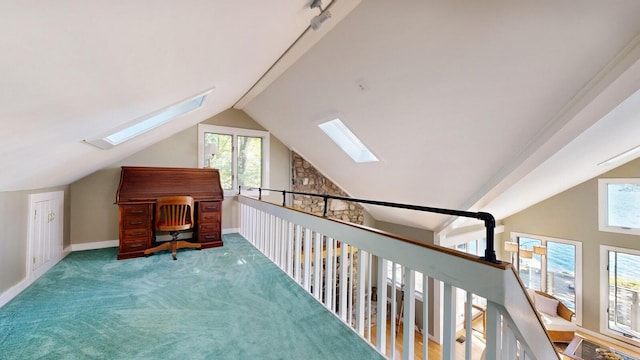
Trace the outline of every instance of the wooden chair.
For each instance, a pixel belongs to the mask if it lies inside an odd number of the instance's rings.
[[[178,240],[179,231],[193,228],[194,210],[194,201],[192,197],[188,196],[173,196],[159,198],[156,203],[155,222],[155,227],[156,231],[168,231],[172,237],[172,240],[163,243],[157,246],[144,251],[144,255],[147,256],[159,251],[171,250],[173,259],[177,261],[177,249],[184,248],[190,248],[201,249],[201,243],[193,243],[182,240]]]

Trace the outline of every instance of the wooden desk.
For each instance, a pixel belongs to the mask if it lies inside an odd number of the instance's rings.
[[[154,246],[155,232],[153,227],[156,201],[158,197],[184,195],[193,197],[195,201],[194,235],[192,241],[197,241],[205,248],[215,247],[223,245],[221,234],[221,218],[223,194],[217,169],[180,168],[140,167],[122,167],[120,182],[116,195],[116,202],[119,206],[119,245],[118,260],[143,256],[145,250]]]

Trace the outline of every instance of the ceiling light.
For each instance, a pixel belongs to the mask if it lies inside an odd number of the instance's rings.
[[[547,254],[547,247],[545,246],[539,245],[541,246],[534,246],[533,249],[534,254],[546,256]]]
[[[313,18],[310,23],[311,28],[315,31],[317,31],[322,25],[325,22],[331,18],[331,14],[328,10],[324,10],[326,11],[323,11],[318,15]]]
[[[378,158],[365,146],[357,136],[346,127],[339,118],[335,119],[318,125],[335,143],[357,163],[370,162],[377,162]]]
[[[532,259],[533,257],[533,251],[531,250],[524,249],[520,249],[519,254],[520,257],[526,259]]]
[[[624,158],[640,152],[640,146],[635,147],[615,156],[598,164],[598,166],[600,166],[609,165],[618,161]]]
[[[331,13],[327,10],[323,10],[321,0],[313,0],[309,7],[312,9],[317,8],[320,10],[320,14],[311,19],[310,25],[313,30],[317,31],[322,25],[324,23],[331,18]]]
[[[310,5],[311,10],[312,9],[317,7],[318,8],[322,11],[322,1],[320,0],[313,0]]]
[[[202,93],[151,114],[135,120],[115,129],[107,135],[95,140],[85,140],[85,142],[103,149],[109,149],[177,118],[183,115],[200,108],[203,104],[206,98],[215,88],[212,88]]]
[[[504,245],[504,250],[508,252],[518,252],[519,248],[518,244],[515,242],[505,242]]]

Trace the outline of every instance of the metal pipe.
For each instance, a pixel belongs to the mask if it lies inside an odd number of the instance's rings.
[[[496,263],[503,263],[496,258],[495,247],[495,241],[494,237],[496,222],[492,214],[485,212],[473,212],[440,208],[412,205],[388,202],[354,198],[340,196],[312,193],[300,192],[283,190],[263,189],[267,191],[278,191],[283,193],[284,197],[286,193],[297,195],[302,195],[320,197],[324,199],[324,206],[323,217],[327,217],[328,200],[333,199],[388,207],[406,209],[455,216],[478,219],[483,221],[486,229],[486,242],[485,255],[479,259],[489,262]],[[261,200],[261,194],[262,188],[258,188],[259,192],[259,200]]]
[[[323,217],[327,217],[328,213],[328,203],[329,195],[325,195],[323,196],[324,200],[324,204]]]

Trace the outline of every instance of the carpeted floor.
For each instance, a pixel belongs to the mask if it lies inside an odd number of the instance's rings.
[[[224,235],[224,247],[197,251],[188,249],[178,252],[178,261],[172,261],[170,253],[159,253],[151,257],[117,261],[115,248],[77,252],[71,254],[0,310],[0,359],[297,359],[373,359],[382,357],[302,289],[238,234]]]

